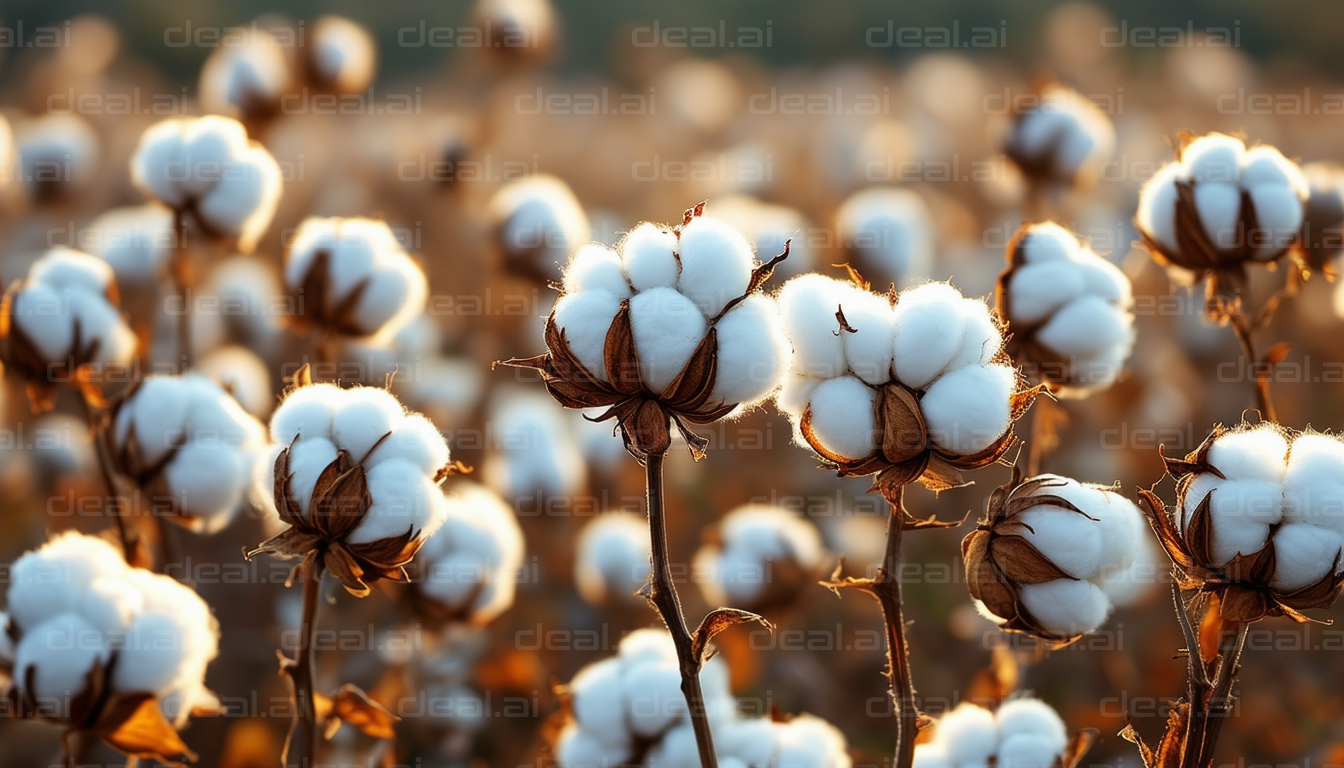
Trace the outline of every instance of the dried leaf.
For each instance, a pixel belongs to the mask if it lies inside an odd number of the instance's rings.
[[[401,719],[372,699],[360,688],[352,684],[346,684],[339,689],[329,704],[330,710],[327,721],[327,739],[333,735],[336,727],[343,723],[355,728],[365,735],[379,739],[395,739],[395,723]]]
[[[176,730],[163,714],[155,697],[147,696],[138,702],[133,711],[111,731],[100,734],[105,741],[116,750],[127,756],[150,760],[156,760],[175,766],[182,766],[196,761],[197,757],[185,744]]]
[[[693,656],[703,662],[708,660],[704,654],[709,643],[717,634],[734,625],[753,622],[759,623],[770,631],[774,631],[774,625],[761,615],[740,609],[720,607],[707,614],[693,633],[692,642]]]

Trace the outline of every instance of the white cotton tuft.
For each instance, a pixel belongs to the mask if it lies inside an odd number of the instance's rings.
[[[366,463],[371,465],[390,459],[406,460],[417,466],[424,472],[432,476],[449,463],[450,451],[442,433],[429,419],[419,414],[408,414],[392,426],[390,432],[369,455]]]
[[[563,180],[551,175],[540,174],[521,177],[504,184],[490,200],[486,214],[508,259],[524,263],[527,271],[553,279],[561,277],[561,266],[580,245],[592,239],[592,226],[574,192]]]
[[[105,639],[92,624],[77,614],[63,612],[25,631],[15,650],[14,680],[26,688],[31,675],[32,687],[25,692],[38,701],[41,710],[57,712],[66,717],[73,700],[87,688],[87,673],[97,664],[106,664],[110,655]]]
[[[609,658],[588,665],[579,671],[567,686],[568,691],[573,697],[573,713],[580,726],[598,735],[617,735],[616,745],[628,740],[619,737],[621,733],[620,729],[612,726],[623,722],[626,707],[622,697],[622,666],[618,659]]]
[[[640,664],[624,670],[621,680],[622,697],[627,706],[627,720],[633,733],[638,736],[655,737],[687,714],[686,700],[680,689],[681,679],[679,670],[675,662],[670,662]]]
[[[557,764],[563,768],[614,768],[627,764],[630,749],[628,745],[611,745],[605,744],[589,731],[571,725],[566,727],[561,733],[556,743],[555,754]]]
[[[950,760],[940,744],[929,742],[915,745],[912,768],[960,768]]]
[[[722,403],[753,403],[767,396],[776,389],[791,360],[791,351],[775,301],[763,295],[751,295],[735,306],[716,323],[717,357],[716,378],[711,398]]]
[[[1076,581],[1060,579],[1039,584],[1022,585],[1019,589],[1019,598],[1025,610],[1048,631],[1068,636],[1093,631],[1102,625],[1110,609],[1110,604],[1104,592],[1092,582],[1082,580]]]
[[[1052,768],[1060,759],[1061,750],[1055,749],[1049,740],[1040,736],[1029,734],[1016,734],[1005,738],[998,752],[996,765],[1005,768]]]
[[[337,447],[348,452],[353,463],[362,462],[378,442],[388,436],[404,417],[404,409],[396,397],[383,388],[362,386],[342,390],[339,407],[333,415],[332,426],[332,435]]]
[[[578,540],[574,577],[576,585],[584,600],[593,605],[600,605],[611,599],[631,597],[648,578],[650,547],[647,525],[643,519],[634,515],[609,514],[597,517],[585,526]]]
[[[698,216],[683,226],[679,234],[678,247],[681,268],[677,285],[679,292],[691,299],[707,317],[714,318],[729,301],[744,294],[748,288],[754,266],[754,255],[750,244],[742,234],[724,222],[705,216]]]
[[[381,461],[367,471],[368,488],[372,503],[360,524],[349,536],[350,543],[367,543],[383,539],[397,538],[409,532],[415,540],[431,537],[442,524],[446,514],[445,499],[433,480],[414,464],[399,458]]]
[[[317,383],[290,391],[273,412],[270,423],[271,440],[282,445],[287,445],[297,437],[303,440],[320,437],[331,438],[332,421],[341,398],[339,387],[326,383]]]
[[[1334,531],[1326,530],[1308,524],[1289,524],[1280,528],[1274,533],[1273,542],[1275,553],[1274,572],[1271,582],[1272,588],[1284,593],[1290,593],[1308,586],[1344,566],[1344,537]]]
[[[1062,752],[1068,741],[1067,728],[1057,712],[1047,704],[1038,699],[1021,697],[1008,699],[1000,705],[995,715],[1000,735],[1005,742],[1015,736],[1028,735],[1043,739],[1053,752],[1057,754]]]
[[[63,612],[78,610],[90,585],[101,578],[119,578],[127,567],[119,551],[105,540],[72,532],[57,535],[36,551],[25,553],[11,566],[7,596],[7,605],[10,619],[22,629],[30,629],[42,621]]]
[[[1218,182],[1235,185],[1240,178],[1240,169],[1245,153],[1245,147],[1242,141],[1230,136],[1218,133],[1211,133],[1194,140],[1182,150],[1181,161],[1187,170],[1189,178],[1197,182]]]
[[[1240,216],[1241,198],[1241,190],[1234,184],[1206,182],[1194,186],[1194,197],[1195,207],[1205,234],[1215,247],[1222,250],[1231,250],[1240,246],[1237,224]]]
[[[644,222],[628,233],[617,246],[624,269],[631,284],[638,292],[660,287],[676,287],[680,271],[680,264],[677,257],[678,240],[676,234],[653,223]]]
[[[1344,442],[1334,435],[1307,434],[1299,436],[1293,441],[1284,478],[1284,520],[1291,523],[1306,523],[1344,534]]]
[[[704,337],[708,326],[705,317],[695,303],[681,293],[669,288],[655,288],[637,293],[630,301],[630,321],[642,381],[652,392],[661,393],[679,375]]]
[[[908,189],[872,187],[860,191],[849,197],[837,210],[835,221],[837,239],[859,257],[866,274],[878,287],[893,283],[900,289],[918,278],[928,278],[933,257],[935,228],[929,208],[918,194]]]
[[[877,447],[875,404],[877,392],[854,376],[843,376],[824,381],[814,389],[809,399],[810,425],[814,438],[831,454],[851,459],[859,459],[870,455]]]
[[[911,389],[919,390],[930,386],[944,371],[960,350],[965,334],[967,314],[961,305],[963,299],[956,289],[944,283],[930,283],[902,293],[895,309],[896,334],[893,347],[893,360],[897,378]]]
[[[993,714],[984,708],[964,702],[938,719],[934,742],[942,748],[948,760],[957,765],[971,765],[982,764],[995,754],[998,740],[998,728]]]
[[[175,234],[172,227],[172,211],[164,206],[151,203],[145,205],[116,208],[105,212],[93,220],[88,227],[89,252],[107,261],[115,273],[119,282],[130,284],[146,284],[158,278],[174,246]]]
[[[606,338],[613,320],[620,309],[621,300],[611,293],[601,290],[592,290],[574,294],[567,294],[561,297],[554,307],[554,322],[563,333],[570,350],[589,373],[601,381],[608,381],[604,354]]]
[[[1141,187],[1136,215],[1136,222],[1140,230],[1152,238],[1168,254],[1179,254],[1179,246],[1176,236],[1175,214],[1178,195],[1176,184],[1182,173],[1182,166],[1178,163],[1169,163],[1159,168],[1152,178]]]
[[[1103,553],[1102,531],[1100,523],[1086,516],[1091,513],[1088,508],[1082,508],[1082,514],[1048,504],[1026,509],[1013,517],[1014,522],[1019,523],[1022,528],[1013,530],[1035,547],[1043,555],[1070,576],[1079,579],[1089,579],[1095,575],[1101,564]],[[1054,489],[1046,489],[1047,494]]]
[[[1282,185],[1258,184],[1250,187],[1248,191],[1255,215],[1257,230],[1254,234],[1254,257],[1263,260],[1271,259],[1291,247],[1297,240],[1305,212],[1301,196],[1297,190]]]
[[[1287,439],[1273,426],[1266,425],[1252,429],[1228,432],[1215,440],[1209,451],[1208,458],[1210,463],[1230,479],[1247,479],[1280,482],[1284,472],[1288,449]]]
[[[970,455],[986,449],[1006,433],[1011,421],[1009,401],[1016,384],[1016,372],[1007,366],[991,365],[985,367],[967,366],[942,376],[930,386],[920,403],[927,424],[930,438],[942,448],[958,455]]]
[[[811,379],[826,379],[843,375],[847,368],[836,312],[843,302],[845,283],[817,274],[809,273],[790,280],[781,288],[778,299],[786,333],[794,349],[793,368]]]
[[[600,244],[595,243],[582,246],[576,251],[564,271],[563,292],[569,294],[590,290],[604,290],[619,298],[628,298],[631,293],[631,287],[625,276],[620,257],[617,253]]]
[[[1090,358],[1104,354],[1107,350],[1119,347],[1127,350],[1133,345],[1134,331],[1132,325],[1133,317],[1126,311],[1115,306],[1099,296],[1084,296],[1070,303],[1057,312],[1036,334],[1036,339],[1066,358]]]
[[[841,307],[847,323],[855,332],[843,331],[840,335],[849,371],[864,381],[878,387],[892,379],[892,341],[895,332],[896,314],[887,298],[855,287],[841,287]]]
[[[1030,325],[1045,321],[1061,308],[1082,295],[1086,289],[1085,281],[1072,262],[1056,261],[1027,262],[1013,271],[1008,287],[1009,294],[1010,322],[1026,325]]]

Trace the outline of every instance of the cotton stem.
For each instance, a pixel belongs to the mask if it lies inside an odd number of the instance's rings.
[[[896,715],[896,743],[894,755],[894,768],[910,768],[913,762],[919,715],[910,667],[900,580],[901,548],[906,514],[903,505],[903,487],[898,486],[888,497],[890,512],[883,561],[871,589],[881,607],[886,627],[889,689]]]

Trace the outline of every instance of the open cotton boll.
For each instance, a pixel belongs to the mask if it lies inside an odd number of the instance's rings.
[[[114,285],[114,272],[109,264],[88,254],[65,247],[57,247],[49,250],[33,263],[29,271],[29,279],[57,289],[75,290],[95,295],[104,294],[110,286]]]
[[[562,731],[556,742],[555,751],[556,762],[563,768],[613,768],[627,763],[629,744],[611,745],[602,742],[593,733],[571,724]]]
[[[896,316],[888,299],[879,295],[855,287],[848,290],[843,290],[840,305],[847,323],[854,331],[840,334],[846,361],[850,371],[867,383],[878,386],[890,381],[892,368],[892,341],[895,331]]]
[[[683,294],[669,288],[655,288],[638,293],[630,299],[630,315],[631,327],[642,380],[654,393],[661,393],[683,370],[707,331],[707,321],[698,306]]]
[[[433,535],[442,524],[446,513],[446,502],[436,484],[416,465],[402,459],[391,459],[380,462],[367,471],[368,488],[372,503],[363,519],[347,539],[352,543],[357,544],[398,537],[410,532],[413,539],[424,539]]]
[[[423,310],[428,296],[428,285],[423,271],[407,257],[398,258],[394,256],[369,278],[369,282],[354,310],[353,318],[358,326],[370,334],[377,333],[390,334],[401,329]]]
[[[998,741],[998,728],[993,714],[986,709],[970,703],[962,703],[938,719],[933,742],[941,747],[948,760],[957,765],[975,765],[984,763],[995,754]]]
[[[902,293],[895,309],[896,335],[893,344],[893,362],[897,377],[905,385],[915,390],[927,388],[948,366],[961,349],[968,315],[961,305],[963,299],[956,289],[944,283],[931,283]]]
[[[504,390],[495,396],[490,406],[490,420],[495,438],[494,447],[500,450],[488,455],[484,473],[487,483],[506,496],[519,499],[572,494],[584,483],[586,467],[569,423],[560,407],[548,396],[542,392]]]
[[[1305,524],[1288,524],[1278,529],[1272,538],[1275,551],[1275,569],[1270,585],[1279,592],[1289,593],[1311,585],[1332,571],[1337,572],[1336,565],[1344,568],[1344,536],[1336,532]]]
[[[678,240],[676,233],[646,221],[629,232],[617,245],[623,266],[630,283],[636,290],[643,291],[660,287],[676,287],[681,267],[677,257]]]
[[[1029,734],[1015,734],[1005,738],[997,754],[997,766],[1004,768],[1050,768],[1057,763],[1060,757],[1060,750],[1056,750],[1048,740],[1040,736]]]
[[[618,725],[625,721],[627,707],[622,695],[622,665],[617,658],[608,658],[588,665],[581,669],[566,687],[572,696],[572,711],[580,726],[594,734],[597,738],[605,743],[616,745],[628,744],[628,736]]]
[[[610,514],[597,517],[585,526],[578,540],[574,579],[582,598],[591,604],[599,605],[614,597],[631,597],[649,576],[650,545],[646,521],[636,516],[623,514]]]
[[[1288,449],[1287,439],[1271,424],[1252,429],[1228,432],[1213,442],[1208,454],[1208,461],[1230,479],[1248,479],[1280,482],[1284,473]]]
[[[852,764],[843,735],[832,725],[816,717],[804,714],[780,725],[776,739],[776,768],[810,768],[817,765],[826,768],[849,768]]]
[[[323,15],[313,23],[307,54],[310,73],[317,81],[338,92],[355,93],[364,90],[372,81],[376,66],[376,47],[367,29],[351,20],[335,15]]]
[[[1210,510],[1216,526],[1250,523],[1277,525],[1282,517],[1283,495],[1282,487],[1278,483],[1260,480],[1227,480],[1218,483],[1216,491],[1210,496]]]
[[[963,367],[940,377],[931,385],[919,403],[927,423],[930,438],[942,448],[958,455],[970,455],[986,449],[1006,433],[1011,421],[1009,401],[1016,383],[1016,371],[1004,365],[972,366]]]
[[[450,456],[449,449],[441,431],[429,419],[419,414],[407,414],[392,426],[389,435],[370,452],[368,462],[375,463],[391,459],[402,459],[414,464],[431,476],[448,464]]]
[[[81,595],[76,612],[91,623],[98,631],[106,634],[125,631],[130,625],[132,621],[144,608],[143,596],[136,590],[128,587],[123,579],[116,577],[104,577],[93,580]]]
[[[1263,145],[1249,148],[1242,159],[1242,166],[1240,170],[1240,182],[1243,187],[1251,189],[1259,185],[1266,185],[1287,187],[1299,195],[1304,197],[1310,193],[1310,186],[1303,170],[1296,164],[1286,158],[1277,148]]]
[[[569,349],[589,373],[601,381],[609,381],[605,363],[605,342],[614,317],[620,309],[620,299],[606,290],[590,290],[562,296],[557,302],[554,309],[554,319],[557,327],[564,333]]]
[[[626,663],[677,662],[675,647],[669,634],[659,629],[641,628],[626,635],[621,641],[618,648],[619,655]]]
[[[261,111],[277,101],[290,88],[291,72],[288,56],[278,40],[268,30],[253,26],[229,29],[226,34],[233,43],[217,47],[207,59],[201,70],[199,89],[202,105],[207,111],[237,117]]]
[[[811,378],[826,379],[842,375],[847,369],[843,343],[838,333],[839,325],[835,315],[844,298],[844,283],[818,274],[804,274],[785,283],[778,295],[779,308],[784,321],[785,332],[794,349],[793,368]]]
[[[365,460],[376,444],[397,427],[406,415],[404,409],[398,400],[386,390],[376,387],[355,387],[348,389],[340,390],[340,399],[332,419],[332,436],[337,446],[349,453],[352,461],[357,463]],[[387,454],[382,454],[377,459],[382,460]]]
[[[199,199],[195,209],[196,216],[209,229],[218,234],[236,239],[238,250],[243,253],[251,253],[273,218],[281,193],[282,177],[278,164],[265,149],[250,147],[224,165],[218,182],[210,192]]]
[[[532,175],[510,181],[497,190],[487,206],[487,215],[507,258],[523,263],[527,271],[554,279],[561,277],[560,266],[579,245],[592,239],[592,229],[588,218],[576,196],[567,184],[557,177],[548,175]]]
[[[1047,630],[1067,637],[1092,631],[1101,626],[1109,612],[1110,604],[1102,590],[1090,581],[1059,579],[1038,584],[1023,585],[1019,589],[1019,598],[1024,608]]]
[[[1211,133],[1194,140],[1181,151],[1181,159],[1189,178],[1197,182],[1220,182],[1234,184],[1238,182],[1241,168],[1246,150],[1242,141],[1230,136],[1218,133]]]
[[[681,676],[675,661],[649,661],[625,668],[621,678],[622,697],[627,707],[627,721],[632,732],[638,736],[655,737],[687,715],[686,700],[681,690]]]
[[[1284,492],[1284,521],[1292,523],[1306,523],[1344,534],[1344,467],[1344,442],[1333,436],[1312,434],[1296,437],[1292,445],[1283,482]]]
[[[1083,514],[1053,506],[1042,505],[1026,509],[1013,518],[1022,526],[1017,533],[1029,542],[1043,555],[1068,575],[1078,579],[1090,579],[1096,574],[1103,556],[1102,530],[1099,523],[1083,515],[1091,514],[1089,508],[1083,508]]]
[[[461,482],[445,494],[445,521],[441,530],[429,539],[418,555],[429,571],[422,587],[427,593],[441,600],[451,609],[459,611],[469,609],[469,620],[479,623],[491,622],[512,604],[517,582],[517,573],[524,555],[524,540],[513,509],[489,489],[475,483]],[[467,604],[467,597],[473,598],[472,604]]]
[[[342,401],[341,388],[328,383],[316,383],[291,391],[276,408],[270,420],[270,433],[273,441],[286,446],[297,437],[303,440],[320,437],[331,438],[334,416]]]
[[[810,427],[815,437],[830,453],[852,459],[862,458],[872,453],[877,447],[875,414],[876,392],[854,376],[842,376],[824,381],[814,389],[809,399]]]
[[[137,446],[146,465],[154,465],[186,439],[184,432],[193,394],[180,377],[161,375],[153,375],[144,379],[137,394],[122,408],[118,409],[114,425],[114,434],[118,444],[126,443],[133,429]]]
[[[708,318],[716,317],[728,302],[746,292],[754,267],[754,256],[751,245],[741,233],[723,222],[706,216],[694,217],[679,233],[679,259],[681,268],[678,283],[679,292],[693,301]]]
[[[108,262],[119,280],[126,283],[148,283],[156,279],[164,267],[174,246],[175,236],[172,226],[172,211],[162,206],[150,203],[145,205],[116,208],[101,214],[89,224],[87,239],[89,252]]]
[[[999,354],[1003,346],[1003,335],[998,323],[991,314],[988,305],[979,301],[963,300],[960,305],[965,325],[962,339],[958,350],[949,361],[944,370],[949,373],[965,366],[986,366]]]
[[[1237,224],[1240,216],[1241,190],[1233,184],[1209,182],[1194,186],[1195,207],[1205,233],[1210,241],[1219,249],[1232,249],[1240,245]]]
[[[631,288],[623,270],[620,256],[615,252],[600,244],[595,243],[582,246],[571,258],[564,271],[563,290],[566,295],[589,290],[604,290],[619,298],[628,298],[631,293]]]
[[[223,445],[190,443],[179,450],[164,470],[165,488],[184,514],[201,521],[202,530],[207,533],[217,532],[229,523],[242,501],[251,476],[250,461],[236,450]]]
[[[1165,253],[1179,253],[1179,245],[1177,240],[1175,219],[1178,196],[1176,181],[1181,177],[1183,169],[1179,163],[1169,163],[1160,167],[1153,176],[1140,190],[1136,219],[1139,229],[1152,237]]]
[[[736,757],[752,768],[771,765],[774,757],[778,726],[767,718],[732,719],[714,732],[716,746],[721,755],[728,755]]]
[[[798,373],[795,366],[795,371],[785,375],[780,389],[775,398],[777,406],[785,413],[796,418],[800,417],[807,406],[813,391],[822,382],[818,379],[810,378]]]
[[[86,119],[77,114],[44,114],[17,122],[13,133],[17,166],[9,172],[21,182],[28,198],[39,202],[59,199],[85,186],[90,180],[98,166],[100,151],[98,135]]]
[[[72,700],[87,688],[87,674],[97,664],[106,664],[111,656],[104,638],[92,624],[78,614],[67,612],[52,617],[25,631],[15,650],[15,680],[24,687],[27,694],[36,699],[43,710],[58,712],[61,717],[67,716]],[[27,688],[30,678],[33,687]]]
[[[1062,753],[1068,741],[1067,729],[1063,721],[1054,709],[1039,699],[1022,697],[1009,699],[1001,704],[995,713],[995,717],[1001,738],[1004,742],[1018,735],[1030,735],[1044,740],[1055,754]]]
[[[324,437],[313,437],[298,441],[289,449],[288,466],[291,477],[289,486],[290,492],[302,513],[311,514],[310,503],[317,480],[325,468],[338,458],[338,450],[336,445]]]
[[[710,397],[717,402],[751,404],[769,395],[775,388],[791,360],[791,350],[780,319],[778,307],[772,299],[761,295],[751,295],[732,308],[715,326],[718,353],[715,384]]]
[[[1036,339],[1060,354],[1069,357],[1093,357],[1119,345],[1132,346],[1134,334],[1132,316],[1125,310],[1115,306],[1100,296],[1083,296],[1066,305],[1053,315],[1048,322],[1036,332]]]
[[[838,240],[859,257],[860,271],[869,270],[874,274],[864,273],[879,285],[890,283],[903,287],[915,279],[928,277],[934,250],[934,228],[928,207],[920,196],[911,190],[882,187],[872,187],[855,193],[842,203],[834,218]]]
[[[55,536],[37,550],[25,553],[11,565],[7,595],[7,606],[10,618],[18,627],[26,631],[43,621],[64,612],[79,611],[91,584],[99,580],[121,578],[127,567],[121,555],[113,545],[103,539],[70,531]]]

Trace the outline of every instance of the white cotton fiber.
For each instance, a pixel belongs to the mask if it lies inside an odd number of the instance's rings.
[[[794,351],[793,368],[814,379],[826,379],[843,375],[847,368],[838,322],[835,315],[843,300],[845,284],[819,274],[809,273],[790,280],[781,288],[778,299],[786,334],[791,341]]]
[[[705,216],[694,218],[681,229],[679,240],[680,271],[678,290],[697,304],[708,318],[716,316],[728,302],[746,292],[754,266],[754,256],[751,245],[741,233],[724,222]]]
[[[629,744],[611,746],[603,743],[592,733],[576,726],[570,725],[562,731],[556,742],[555,755],[557,763],[564,768],[614,768],[628,763]]]
[[[1332,571],[1337,562],[1344,567],[1344,537],[1335,532],[1304,524],[1289,524],[1277,529],[1273,538],[1275,553],[1275,569],[1271,584],[1273,588],[1282,592],[1289,593],[1311,585]]]
[[[707,322],[697,305],[684,295],[670,288],[657,288],[639,292],[630,301],[630,319],[642,380],[651,391],[659,394],[680,374],[707,331]]]
[[[580,725],[598,736],[609,735],[617,736],[616,746],[627,741],[618,725],[624,722],[625,704],[622,697],[622,667],[617,659],[609,658],[588,665],[579,671],[567,686],[568,690],[573,696],[573,713]]]
[[[912,768],[960,768],[957,764],[953,763],[947,756],[941,745],[937,743],[924,743],[915,745]]]
[[[1178,198],[1178,192],[1175,184],[1182,167],[1177,163],[1168,163],[1160,168],[1148,182],[1141,188],[1136,215],[1136,222],[1141,231],[1149,235],[1169,254],[1179,254],[1179,246],[1176,238],[1175,211]]]
[[[831,453],[850,459],[859,459],[869,455],[877,448],[875,405],[877,392],[852,375],[825,380],[814,389],[809,400],[811,429],[816,439]]]
[[[1021,603],[1027,612],[1049,631],[1068,636],[1093,631],[1102,625],[1109,611],[1110,605],[1103,591],[1091,582],[1083,580],[1076,581],[1060,579],[1039,584],[1022,585],[1018,592]]]
[[[330,438],[333,417],[338,406],[340,388],[332,384],[318,383],[298,388],[289,393],[275,410],[270,421],[270,434],[274,442],[287,446],[296,436],[304,440],[317,437]]]
[[[1244,144],[1236,138],[1218,133],[1212,133],[1196,139],[1184,148],[1181,154],[1181,161],[1188,173],[1188,177],[1197,182],[1220,182],[1235,185],[1239,178],[1241,165],[1245,151]]]
[[[985,367],[967,366],[942,376],[930,386],[920,403],[931,439],[945,450],[958,455],[970,455],[986,449],[1006,433],[1010,422],[1009,399],[1016,385],[1016,372],[1007,366],[993,365]]]
[[[1277,149],[1270,146],[1263,145],[1249,148],[1242,159],[1242,166],[1239,179],[1241,186],[1251,190],[1259,185],[1266,185],[1282,187],[1294,192],[1304,194],[1308,192],[1308,186],[1301,170],[1296,164],[1290,161]]]
[[[659,734],[686,714],[686,702],[680,688],[681,679],[679,669],[674,662],[640,664],[625,670],[621,679],[622,697],[627,708],[627,721],[633,733],[639,736],[652,737]]]
[[[1221,250],[1229,250],[1238,248],[1240,235],[1236,226],[1240,216],[1241,198],[1241,190],[1233,184],[1209,182],[1195,185],[1194,191],[1195,207],[1205,234],[1215,247]]]
[[[620,299],[607,291],[592,290],[574,294],[567,294],[559,299],[554,308],[554,319],[557,327],[563,331],[570,350],[589,373],[603,382],[608,380],[604,355],[606,338],[614,317],[620,309]]]
[[[1014,269],[1008,286],[1012,320],[1021,324],[1030,325],[1044,321],[1061,308],[1084,293],[1086,286],[1084,279],[1072,262],[1052,260],[1037,262],[1030,262]]]
[[[847,323],[855,332],[843,331],[840,335],[846,361],[850,371],[864,381],[877,387],[892,379],[892,340],[894,336],[896,316],[887,298],[858,288],[850,286],[843,290],[840,304]]]
[[[969,365],[980,366],[988,365],[1003,347],[1003,336],[987,305],[979,301],[963,300],[960,305],[965,324],[964,333],[958,350],[945,367],[944,374]]]
[[[1086,517],[1087,509],[1083,510],[1084,514],[1052,506],[1041,505],[1024,510],[1013,518],[1023,529],[1014,531],[1033,545],[1043,555],[1067,574],[1077,579],[1087,579],[1095,576],[1103,557],[1102,531],[1100,523]]]
[[[337,459],[338,451],[336,445],[326,438],[315,437],[298,441],[289,449],[288,466],[290,475],[289,488],[291,497],[297,504],[301,513],[305,515],[310,514],[310,503],[316,482],[327,466]]]
[[[1263,260],[1273,258],[1293,245],[1297,240],[1304,213],[1304,207],[1298,192],[1286,186],[1261,184],[1249,187],[1250,200],[1254,210],[1258,231],[1254,233],[1255,258]]]
[[[429,419],[419,414],[408,414],[393,426],[390,433],[366,459],[366,463],[375,464],[385,460],[398,459],[409,461],[431,477],[449,463],[449,450],[442,433]]]
[[[1244,522],[1271,525],[1277,524],[1282,518],[1283,505],[1282,488],[1278,483],[1261,480],[1227,480],[1219,483],[1217,489],[1210,498],[1211,513],[1216,526],[1239,525]]]
[[[1253,429],[1230,432],[1215,440],[1208,453],[1209,462],[1228,479],[1247,479],[1280,482],[1284,472],[1288,449],[1287,441],[1283,435],[1271,426],[1264,426]]]
[[[429,537],[441,525],[445,511],[443,495],[438,488],[420,468],[408,461],[393,459],[380,462],[367,471],[367,482],[372,504],[360,524],[348,537],[351,543],[366,543],[400,536],[410,531],[418,538]]]
[[[1019,734],[1006,737],[999,749],[996,765],[1005,768],[1052,768],[1060,759],[1060,750],[1056,750],[1048,740],[1039,736],[1028,734]]]
[[[1036,333],[1037,340],[1064,356],[1089,358],[1103,354],[1108,350],[1119,346],[1130,347],[1134,335],[1132,315],[1099,296],[1083,296],[1065,306],[1053,315]]]
[[[763,295],[752,295],[745,299],[726,314],[716,325],[718,354],[716,376],[712,397],[716,401],[726,403],[753,403],[768,395],[778,384],[791,359],[791,349],[784,333],[775,301]]]
[[[62,613],[26,630],[15,650],[14,678],[18,684],[27,686],[30,669],[34,670],[32,688],[26,691],[46,710],[67,713],[72,699],[86,688],[86,674],[98,663],[107,664],[110,654],[103,637],[91,623],[76,613]]]
[[[566,294],[575,293],[588,290],[604,290],[619,298],[628,298],[631,293],[631,287],[625,276],[620,257],[616,252],[600,244],[593,243],[582,246],[572,257],[564,272],[563,289]]]
[[[630,284],[637,290],[642,291],[660,287],[673,287],[677,285],[680,267],[676,254],[677,248],[677,235],[652,223],[644,222],[627,234],[617,246]]]
[[[940,718],[935,733],[935,743],[941,746],[946,756],[953,764],[970,765],[982,764],[994,755],[998,740],[998,728],[993,714],[985,709],[970,703],[962,703]]]
[[[930,386],[959,351],[965,335],[966,313],[961,306],[962,296],[953,288],[945,284],[931,283],[902,293],[895,310],[896,334],[893,345],[893,360],[897,378],[910,388],[919,390]]]
[[[995,715],[1001,737],[1005,741],[1015,736],[1030,735],[1043,739],[1054,753],[1061,753],[1067,744],[1068,736],[1066,726],[1056,711],[1044,702],[1036,699],[1022,697],[1009,699],[1000,705]]]
[[[388,434],[401,422],[405,410],[395,396],[380,387],[355,387],[343,390],[340,405],[333,416],[332,435],[337,447],[348,452],[352,462],[361,463],[381,438]]]

